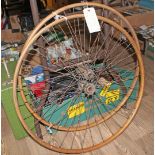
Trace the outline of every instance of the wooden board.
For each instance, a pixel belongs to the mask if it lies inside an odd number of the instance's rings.
[[[149,10],[149,9],[137,6],[131,6],[127,7],[115,8],[117,10],[121,13],[123,14],[123,12],[125,12],[129,10],[134,11],[136,11],[140,9],[142,9],[145,11],[142,13],[136,13],[131,15],[125,16],[131,25],[135,28],[137,28],[143,25],[145,25],[150,26],[154,24],[154,11]]]
[[[15,32],[20,32],[21,28],[20,24],[19,23],[18,16],[16,15],[12,16],[10,16],[10,22],[13,34]]]
[[[2,30],[1,33],[1,41],[3,41],[8,43],[12,42],[10,43],[19,42],[20,42],[24,40],[25,40],[25,38],[23,34],[24,33],[19,32],[15,33],[13,33],[11,29],[5,29],[7,30]]]
[[[135,14],[131,16],[128,16],[126,17],[127,19],[134,28],[137,28],[143,25],[145,25],[150,26],[154,24],[154,12],[152,11],[147,12],[142,14]]]

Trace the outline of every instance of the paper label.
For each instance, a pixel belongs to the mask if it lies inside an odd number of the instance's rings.
[[[14,60],[14,58],[10,58],[10,61],[13,62]]]
[[[114,102],[118,100],[119,100],[120,94],[120,89],[117,89],[109,91],[109,89],[112,83],[110,83],[104,87],[100,93],[100,97],[101,96],[106,98],[105,103],[108,104],[112,102]]]
[[[104,87],[100,93],[100,96],[104,97],[108,91],[112,83],[107,84],[105,87]]]
[[[106,102],[104,103],[108,104],[112,102],[114,102],[118,100],[119,100],[120,92],[120,90],[118,89],[116,90],[112,90],[106,93]]]
[[[101,31],[101,29],[97,16],[94,8],[93,7],[91,8],[85,8],[83,11],[84,15],[88,28],[89,32],[92,33]]]
[[[79,103],[75,105],[70,107],[67,112],[68,113],[68,117],[71,118],[72,118],[81,114],[85,112],[85,109],[84,102],[79,102]]]

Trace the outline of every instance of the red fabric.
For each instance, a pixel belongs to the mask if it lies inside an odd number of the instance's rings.
[[[43,92],[41,91],[45,89],[45,81],[41,81],[43,82],[34,83],[36,84],[31,84],[30,87],[32,91],[36,96],[37,97],[38,97],[42,96]]]
[[[5,29],[5,28],[7,24],[7,19],[5,17],[1,19],[1,30]]]

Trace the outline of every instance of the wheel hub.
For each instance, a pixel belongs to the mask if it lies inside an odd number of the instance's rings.
[[[79,84],[79,90],[84,92],[87,96],[90,96],[94,94],[96,90],[96,88],[94,84],[92,83],[90,83],[86,81],[80,81]]]
[[[89,96],[93,95],[95,93],[96,89],[94,84],[90,83],[86,84],[86,85],[84,89],[85,94],[87,94]]]
[[[77,70],[76,70],[79,75],[81,75],[83,80],[82,79],[79,83],[79,90],[83,91],[87,96],[91,96],[95,93],[96,89],[95,84],[93,83],[95,76],[95,75],[94,71],[87,66],[81,65],[79,66],[78,66]]]

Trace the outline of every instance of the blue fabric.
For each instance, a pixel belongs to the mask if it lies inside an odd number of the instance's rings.
[[[32,75],[35,75],[43,73],[43,67],[41,66],[37,66],[33,68],[32,71]]]
[[[154,1],[150,0],[140,0],[139,3],[139,5],[153,10],[154,8]]]

